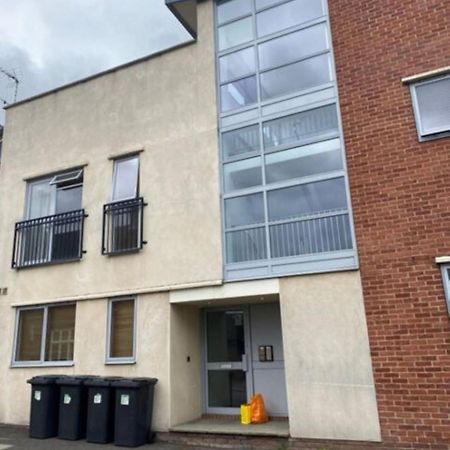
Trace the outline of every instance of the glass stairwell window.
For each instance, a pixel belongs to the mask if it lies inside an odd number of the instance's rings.
[[[79,169],[73,171],[61,173],[54,176],[30,182],[27,187],[26,220],[16,223],[14,244],[13,267],[19,268],[37,265],[75,260],[80,259],[82,255],[82,239],[85,214],[82,208],[83,170]]]
[[[140,250],[144,243],[142,239],[143,219],[143,208],[145,205],[142,197],[139,197],[139,169],[140,163],[138,154],[127,157],[114,160],[114,167],[112,189],[112,202],[104,205],[103,220],[103,242],[102,253],[109,255],[121,254]]]
[[[343,141],[338,108],[330,26],[326,0],[216,0],[216,29],[217,87],[220,104],[218,109],[221,143],[224,241],[226,257],[224,274],[227,279],[253,278],[263,276],[355,268],[357,264]]]

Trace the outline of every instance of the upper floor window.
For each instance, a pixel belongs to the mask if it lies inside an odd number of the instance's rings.
[[[420,140],[427,140],[450,135],[450,75],[426,80],[411,84],[411,91],[418,133]]]
[[[85,216],[82,206],[83,170],[79,169],[73,171],[60,173],[56,175],[28,183],[25,213],[26,220],[16,223],[13,267],[17,268],[70,260],[80,259],[82,254],[82,230]]]
[[[24,365],[53,364],[69,363],[73,361],[74,347],[75,314],[76,308],[76,304],[64,305],[27,308],[22,308],[17,311],[17,321],[15,343],[15,348],[13,358],[13,363]]]
[[[104,206],[103,235],[103,242],[102,253],[110,255],[140,250],[143,244],[142,236],[143,220],[143,206],[145,206],[143,200],[139,195],[139,169],[140,163],[138,155],[126,157],[114,160],[114,165],[112,193],[112,202]]]

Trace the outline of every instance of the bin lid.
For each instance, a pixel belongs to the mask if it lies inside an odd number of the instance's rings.
[[[91,380],[99,378],[96,376],[66,376],[62,378],[57,380],[56,382],[58,385],[67,386],[78,386],[83,385],[87,382]]]
[[[51,385],[56,384],[58,380],[66,377],[63,375],[39,375],[41,376],[36,376],[26,381],[30,384],[33,385]]]
[[[93,377],[87,380],[86,380],[84,384],[89,387],[106,387],[110,386],[113,381],[123,380],[123,377],[115,377],[111,376],[109,377]]]
[[[111,386],[119,388],[139,388],[145,386],[151,385],[155,385],[157,383],[158,379],[154,378],[150,378],[140,377],[138,378],[126,378],[119,380],[113,381],[111,382]]]

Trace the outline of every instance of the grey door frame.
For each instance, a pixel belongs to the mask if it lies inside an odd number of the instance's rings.
[[[247,401],[249,401],[254,392],[253,381],[252,353],[250,326],[250,311],[248,305],[234,305],[236,306],[206,308],[202,310],[202,373],[203,395],[203,413],[210,414],[235,415],[240,414],[240,409],[231,407],[209,407],[208,380],[208,370],[243,370],[246,375]],[[207,313],[213,311],[243,311],[245,351],[242,362],[238,362],[208,363],[207,358]]]

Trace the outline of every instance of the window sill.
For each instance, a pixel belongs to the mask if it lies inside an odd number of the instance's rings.
[[[35,368],[40,367],[38,368],[55,367],[71,367],[75,366],[73,361],[68,361],[66,362],[28,362],[30,363],[22,362],[15,362],[11,363],[10,368]]]
[[[137,363],[136,359],[132,358],[134,359],[116,359],[118,360],[110,359],[105,361],[105,365],[133,365]]]

